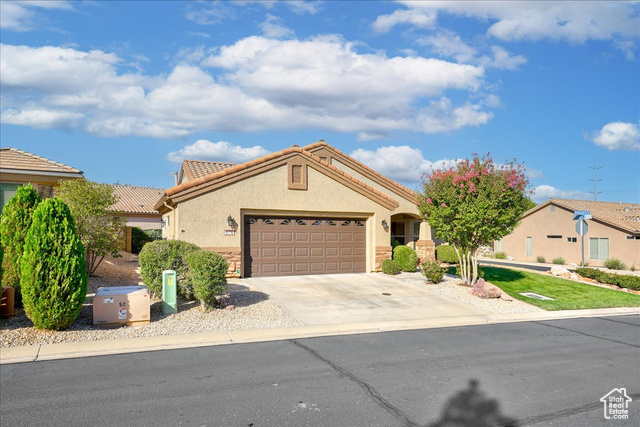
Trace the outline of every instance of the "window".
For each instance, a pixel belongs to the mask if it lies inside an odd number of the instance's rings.
[[[22,184],[15,184],[1,183],[0,186],[0,214],[4,206],[15,194],[17,190]]]
[[[577,238],[575,237],[567,237],[567,242],[571,243],[575,243],[577,242]]]
[[[629,240],[640,240],[640,236],[626,236],[626,239]]]
[[[526,237],[525,240],[525,255],[528,256],[532,256],[532,237]]]
[[[562,237],[562,235],[547,235],[547,238],[554,239],[561,239]]]
[[[589,238],[589,259],[594,260],[607,260],[609,257],[609,238]]]

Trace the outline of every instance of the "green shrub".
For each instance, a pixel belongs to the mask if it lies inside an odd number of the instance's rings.
[[[458,264],[458,257],[455,251],[454,247],[446,244],[436,246],[436,258],[438,261],[453,264]]]
[[[200,302],[203,309],[214,308],[217,304],[216,295],[220,295],[225,291],[226,285],[226,276],[228,265],[227,260],[219,254],[200,250],[189,253],[186,257],[189,277],[194,291],[195,298]]]
[[[554,264],[560,265],[564,265],[565,263],[565,259],[561,257],[557,257],[552,260],[553,265]]]
[[[596,280],[602,283],[616,285],[625,288],[636,290],[640,290],[640,277],[636,276],[611,273],[596,269],[590,268],[577,268],[575,271],[578,275]]]
[[[537,256],[536,259],[538,263],[546,263],[546,258],[543,256]]]
[[[75,225],[69,209],[61,199],[46,199],[38,205],[33,214],[33,220],[25,241],[23,257],[21,263],[21,285],[25,312],[36,328],[59,330],[68,328],[77,318],[86,298],[88,277],[84,255],[84,248],[76,232]]]
[[[402,245],[397,247],[393,251],[393,258],[396,262],[402,271],[407,272],[415,272],[418,264],[419,263],[419,259],[415,251],[408,246]]]
[[[21,261],[24,249],[24,243],[28,232],[31,225],[33,212],[41,201],[40,197],[34,188],[30,184],[18,188],[15,194],[4,207],[2,213],[0,220],[0,234],[1,244],[4,249],[4,258],[2,262],[2,286],[11,286],[15,288],[15,303],[19,306],[22,304],[20,283],[21,275]]]
[[[198,246],[190,243],[178,240],[160,240],[148,243],[143,247],[140,253],[139,258],[141,276],[144,283],[148,286],[151,293],[157,296],[161,296],[162,292],[162,272],[165,270],[172,270],[176,271],[176,279],[178,283],[178,293],[185,298],[193,298],[193,290],[188,273],[188,267],[185,258],[189,253],[201,250]]]
[[[625,263],[620,260],[616,258],[610,258],[604,261],[604,266],[609,269],[614,270],[626,270],[627,267]]]
[[[132,227],[132,233],[131,252],[134,254],[139,254],[141,250],[145,244],[155,240],[145,232],[145,231],[138,227]]]
[[[392,237],[391,244],[392,252],[397,247],[401,245],[401,244],[397,239],[393,238]]]
[[[494,256],[497,259],[505,259],[507,258],[507,254],[504,252],[500,251],[495,253]]]
[[[384,274],[393,275],[398,274],[401,270],[399,266],[396,261],[389,259],[382,261],[382,263],[381,268]]]
[[[421,273],[431,282],[435,284],[440,282],[444,278],[445,268],[441,267],[440,262],[436,261],[428,261],[421,264],[420,267]]]

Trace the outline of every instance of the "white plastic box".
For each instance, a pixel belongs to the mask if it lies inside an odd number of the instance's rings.
[[[98,289],[93,299],[93,324],[103,326],[115,326],[123,324],[128,325],[137,325],[150,323],[150,300],[148,288],[145,286],[125,286],[121,287],[103,287]]]

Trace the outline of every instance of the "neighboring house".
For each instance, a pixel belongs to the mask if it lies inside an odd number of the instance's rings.
[[[112,185],[117,201],[110,209],[126,217],[128,227],[138,227],[144,230],[155,229],[161,229],[161,224],[162,216],[154,207],[165,191],[162,189],[146,187],[139,187],[128,185]]]
[[[14,195],[18,187],[30,183],[43,198],[52,197],[54,188],[60,180],[69,179],[79,179],[84,178],[82,171],[64,164],[14,148],[0,148],[0,213],[4,206]]]
[[[187,161],[183,162],[178,185],[167,190],[155,206],[163,215],[164,236],[169,239],[180,239],[221,254],[228,259],[231,273],[242,277],[363,272],[378,271],[382,261],[391,257],[391,237],[413,247],[422,259],[433,259],[434,247],[429,226],[419,215],[415,192],[387,178],[324,142],[320,141],[302,148],[296,146],[237,165],[223,163]]]
[[[604,261],[609,258],[618,258],[630,266],[640,267],[640,206],[635,204],[559,199],[552,199],[524,213],[521,224],[512,233],[495,244],[495,250],[504,252],[518,261],[536,261],[537,256],[543,256],[549,263],[553,258],[562,257],[568,263],[581,264],[581,239],[576,230],[576,221],[572,219],[574,210],[587,210],[593,215],[593,220],[587,220],[588,231],[584,238],[584,260],[591,266],[603,266]]]

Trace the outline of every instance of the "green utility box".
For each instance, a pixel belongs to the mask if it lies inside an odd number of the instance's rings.
[[[163,308],[163,314],[166,315],[177,313],[177,291],[176,272],[173,270],[166,270],[162,272],[162,278],[163,288],[162,292]]]

